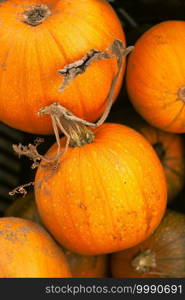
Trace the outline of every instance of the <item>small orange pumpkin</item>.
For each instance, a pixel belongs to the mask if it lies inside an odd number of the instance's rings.
[[[162,131],[148,125],[142,125],[137,127],[138,131],[148,140],[153,147],[157,154],[164,168],[167,181],[168,191],[168,203],[171,203],[172,201],[178,194],[182,189],[184,185],[185,177],[185,164],[184,147],[183,138],[179,135]]]
[[[108,59],[97,61],[90,65],[87,71],[78,77],[61,93],[59,89],[63,81],[62,75],[58,75],[58,70],[71,63],[80,59],[91,50],[94,49],[102,51],[109,47],[115,39],[121,40],[125,46],[125,36],[120,22],[116,14],[107,1],[103,0],[75,0],[71,1],[67,0],[28,0],[23,2],[22,0],[1,1],[0,8],[0,105],[0,120],[15,128],[32,133],[49,134],[54,133],[51,124],[49,117],[41,118],[36,114],[41,108],[54,102],[58,102],[68,109],[80,118],[90,121],[94,121],[100,117],[105,108],[106,101],[111,85],[114,76],[117,71],[117,65],[115,59]],[[124,71],[124,67],[120,75],[114,95],[115,100],[120,88]]]
[[[161,164],[151,145],[140,134],[128,127],[116,124],[105,124],[90,132],[94,137],[91,143],[78,147],[69,147],[68,151],[61,159],[57,169],[53,171],[41,164],[37,171],[35,181],[35,189],[36,201],[42,221],[58,242],[71,251],[86,255],[94,255],[112,252],[128,248],[139,243],[148,237],[158,225],[165,211],[167,194],[165,175]],[[45,156],[49,157],[56,155],[56,143]],[[63,138],[60,145],[64,147],[67,138]],[[80,144],[80,138],[76,144]]]
[[[185,65],[184,60],[185,46],[184,42],[185,28],[185,21],[166,21],[152,27],[141,36],[136,43],[134,49],[129,57],[127,70],[126,81],[128,93],[131,101],[137,111],[152,125],[166,131],[177,133],[181,133],[185,132]]]
[[[106,255],[90,256],[86,256],[73,253],[66,249],[62,247],[62,251],[63,251],[69,265],[70,270],[73,277],[78,278],[100,278],[108,276],[108,258]],[[43,226],[39,217],[33,193],[31,192],[24,197],[19,198],[14,201],[7,209],[4,216],[11,216],[24,218],[30,220]]]
[[[161,223],[155,232],[146,240],[142,243],[132,248],[112,254],[111,259],[111,268],[113,277],[118,278],[127,278],[131,277],[136,278],[164,278],[168,277],[177,278],[185,278],[185,215],[168,209]]]
[[[17,278],[28,277],[44,278],[57,277],[61,278],[64,277],[71,277],[69,269],[63,253],[46,231],[40,226],[30,221],[24,219],[11,217],[4,217],[0,219],[0,247],[1,251],[0,262],[0,278],[9,277]]]

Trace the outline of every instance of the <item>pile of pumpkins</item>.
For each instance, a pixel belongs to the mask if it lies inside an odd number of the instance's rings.
[[[182,41],[185,33],[185,21],[167,21],[154,26],[143,34],[136,43],[132,52],[124,61],[113,95],[114,102],[119,94],[124,77],[129,98],[136,111],[147,121],[132,122],[134,113],[127,125],[106,123],[94,129],[89,129],[92,133],[92,140],[75,146],[70,145],[65,153],[61,156],[56,169],[46,167],[42,159],[35,175],[35,191],[24,198],[17,199],[0,220],[0,277],[170,277],[185,277],[185,215],[167,208],[167,200],[170,204],[183,188],[185,176],[185,163],[183,139],[180,134],[185,132],[185,65],[184,61],[185,45]],[[8,0],[0,2],[0,121],[14,128],[30,133],[45,135],[55,134],[50,117],[37,114],[44,107],[57,102],[78,118],[91,122],[98,120],[106,109],[106,100],[117,71],[117,63],[114,58],[95,61],[69,84],[62,92],[59,91],[63,78],[58,71],[68,65],[78,61],[93,49],[104,52],[115,40],[119,40],[126,48],[126,37],[118,17],[108,2],[103,0],[27,0]],[[58,146],[56,142],[44,156],[48,159],[54,157]],[[60,141],[61,149],[65,147],[67,137],[62,137]],[[78,134],[73,128],[73,134]]]

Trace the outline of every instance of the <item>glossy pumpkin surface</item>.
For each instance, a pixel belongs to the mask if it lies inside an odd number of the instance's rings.
[[[35,189],[36,201],[41,218],[47,228],[58,241],[68,249],[81,254],[94,255],[112,252],[127,248],[137,244],[150,235],[158,225],[165,211],[167,194],[165,175],[161,164],[151,145],[146,141],[144,137],[135,131],[125,126],[107,123],[98,128],[94,131],[95,137],[94,141],[81,147],[70,147],[67,152],[62,158],[58,167],[55,171],[40,166],[37,171],[35,181]],[[46,155],[52,158],[56,152],[56,143]],[[63,147],[66,140],[64,138],[60,140]]]
[[[152,27],[141,36],[135,44],[135,48],[129,57],[126,80],[128,93],[131,101],[137,111],[152,125],[166,131],[177,133],[181,133],[185,132],[185,65],[184,57],[185,47],[184,41],[185,29],[185,21],[166,21]]]
[[[156,231],[146,240],[142,243],[132,248],[112,254],[111,261],[111,268],[113,277],[118,278],[126,278],[131,277],[136,278],[140,277],[147,278],[160,278],[173,277],[171,278],[185,277],[185,215],[171,210],[168,210]]]
[[[58,70],[71,63],[80,59],[92,49],[103,50],[110,46],[115,39],[121,39],[125,45],[125,36],[118,18],[116,14],[107,1],[101,0],[51,0],[41,1],[31,0],[26,1],[18,0],[8,0],[0,3],[0,107],[0,120],[13,127],[25,131],[33,133],[49,134],[53,132],[51,125],[50,119],[47,117],[42,118],[37,115],[39,109],[54,102],[58,102],[79,117],[90,121],[94,121],[99,118],[105,109],[106,99],[109,92],[113,77],[117,71],[117,67],[115,59],[107,59],[94,62],[85,73],[78,76],[62,93],[58,91],[63,81],[63,76],[58,74]],[[49,14],[40,24],[33,26],[26,23],[25,18],[28,14],[29,9],[35,7],[35,4],[42,8],[47,7]],[[114,99],[118,93],[122,80],[124,70],[124,66],[115,91]],[[42,16],[43,11],[39,12]]]
[[[33,277],[37,278],[41,277],[48,278],[57,277],[61,278],[66,277],[71,277],[68,265],[65,259],[64,254],[47,232],[40,226],[30,221],[24,219],[11,217],[5,217],[0,219],[0,247],[1,251],[0,262],[0,277],[21,278]]]

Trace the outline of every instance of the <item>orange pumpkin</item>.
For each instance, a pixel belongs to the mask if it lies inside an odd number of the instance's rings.
[[[104,278],[108,276],[108,256],[106,255],[89,256],[81,255],[71,252],[66,249],[63,249],[66,258],[70,267],[71,272],[73,277],[76,278]]]
[[[98,119],[105,109],[106,99],[109,92],[113,77],[117,71],[117,65],[115,59],[107,59],[95,62],[90,65],[87,71],[79,76],[61,93],[59,89],[63,81],[62,75],[58,74],[58,70],[71,63],[80,59],[92,49],[105,50],[116,39],[122,40],[125,46],[125,36],[120,21],[111,6],[104,0],[75,0],[71,1],[67,0],[31,0],[25,1],[19,0],[3,1],[0,5],[0,105],[0,120],[13,127],[32,133],[49,134],[53,132],[49,117],[42,118],[37,115],[39,109],[54,102],[58,102],[79,117],[91,121]],[[124,66],[118,81],[114,96],[115,100],[121,85],[124,70]]]
[[[131,277],[136,278],[158,278],[173,277],[171,278],[185,277],[185,215],[171,210],[168,210],[157,230],[146,240],[142,243],[132,248],[112,254],[111,259],[111,268],[113,277],[118,278],[127,278]]]
[[[177,133],[181,133],[185,132],[185,69],[184,57],[185,47],[184,41],[185,29],[185,21],[166,21],[152,27],[141,36],[136,43],[135,47],[130,56],[128,62],[127,74],[126,79],[128,93],[131,101],[137,111],[152,125],[166,131]]]
[[[0,247],[1,251],[0,264],[0,278],[9,277],[17,278],[28,277],[42,277],[46,278],[55,277],[71,277],[70,271],[62,251],[56,244],[46,231],[40,226],[24,219],[11,217],[5,217],[0,219]]]
[[[73,253],[66,249],[62,247],[64,253],[70,268],[73,277],[78,278],[99,278],[108,276],[108,258],[106,255],[90,256],[86,256]],[[32,221],[41,225],[41,221],[39,216],[34,198],[32,191],[25,196],[17,199],[9,206],[5,212],[5,216],[11,216],[24,218]]]
[[[168,203],[171,203],[172,201],[178,194],[182,189],[184,185],[185,175],[185,166],[184,147],[183,138],[179,135],[162,131],[153,127],[146,125],[136,127],[143,136],[150,142],[157,154],[164,168],[167,181],[168,191]]]
[[[160,222],[165,210],[167,193],[165,177],[162,166],[156,154],[149,143],[137,132],[125,126],[114,124],[104,124],[93,131],[94,139],[91,143],[78,147],[70,147],[67,152],[61,159],[57,169],[55,171],[41,164],[37,171],[35,181],[35,189],[36,201],[41,218],[47,228],[58,241],[68,249],[74,252],[87,255],[94,255],[112,252],[127,248],[137,244],[144,240],[153,232]],[[56,154],[56,143],[45,156],[52,157]],[[66,137],[60,140],[62,148],[66,142]],[[77,144],[81,141],[79,137]]]

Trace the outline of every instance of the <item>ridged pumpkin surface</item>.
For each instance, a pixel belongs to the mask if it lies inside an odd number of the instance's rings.
[[[168,189],[168,202],[170,203],[174,198],[182,189],[184,185],[185,177],[185,167],[184,146],[183,139],[180,135],[166,132],[160,130],[150,126],[146,125],[144,126],[140,126],[137,128],[139,132],[143,134],[145,138],[149,141],[157,153],[164,168],[167,181]]]
[[[33,133],[38,133],[47,134],[52,133],[51,123],[49,117],[39,117],[36,113],[44,106],[57,101],[76,115],[86,120],[93,121],[100,117],[105,108],[106,98],[109,92],[112,80],[117,70],[116,59],[107,59],[95,62],[90,66],[86,72],[78,77],[61,93],[59,89],[63,81],[63,76],[58,74],[58,70],[71,63],[80,59],[92,49],[103,50],[110,46],[115,39],[121,39],[125,45],[125,37],[119,19],[107,1],[101,0],[42,0],[38,1],[32,0],[25,1],[19,0],[8,0],[0,3],[0,106],[0,120],[13,127]],[[23,15],[27,9],[34,5],[43,5],[47,6],[50,10],[50,14],[41,24],[34,26],[25,23]],[[115,98],[118,93],[122,80],[124,68],[118,82],[114,97]]]
[[[180,133],[185,132],[185,62],[184,58],[185,48],[184,38],[185,34],[185,21],[166,21],[152,27],[139,38],[135,45],[135,47],[129,58],[126,78],[129,97],[137,111],[152,125],[166,131]]]
[[[37,278],[41,277],[45,278],[60,277],[58,278],[71,277],[70,271],[62,251],[56,244],[54,241],[42,227],[27,220],[19,218],[9,217],[0,218],[0,253],[0,278],[8,277],[13,278],[23,278],[32,277]]]
[[[81,147],[73,148],[69,148],[67,152],[63,157],[57,170],[53,172],[47,168],[39,167],[36,174],[35,185],[36,200],[39,212],[42,219],[48,229],[58,241],[71,251],[87,255],[101,254],[116,251],[130,247],[140,242],[150,235],[158,225],[165,211],[167,194],[166,187],[166,183],[163,169],[157,156],[149,143],[137,132],[125,126],[114,124],[105,124],[94,131],[95,137],[94,141]],[[56,145],[54,145],[46,155],[54,157],[56,151]],[[61,141],[62,145],[66,142],[64,137]]]

